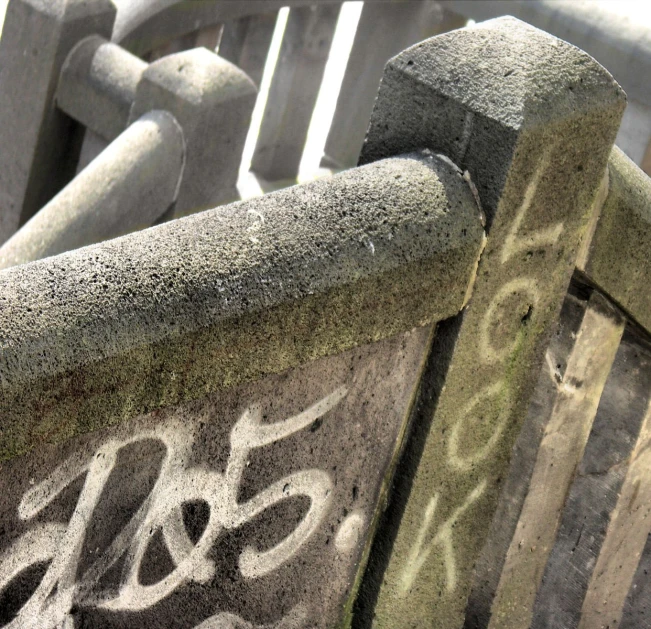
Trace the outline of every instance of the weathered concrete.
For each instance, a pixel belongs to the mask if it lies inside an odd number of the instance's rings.
[[[614,148],[609,159],[609,192],[600,214],[585,260],[580,261],[580,266],[589,278],[618,303],[633,318],[651,333],[651,293],[649,286],[651,271],[651,180],[618,149]]]
[[[155,111],[146,114],[130,126],[81,173],[0,248],[0,269],[6,268],[62,253],[150,226],[174,204],[182,179],[185,161],[185,148],[182,130],[172,115],[166,112]]]
[[[0,47],[0,126],[2,130],[0,157],[0,243],[2,243],[61,189],[74,174],[81,138],[73,122],[55,107],[54,96],[61,68],[69,52],[81,39],[94,32],[110,38],[116,11],[110,0],[13,0],[8,7]]]
[[[95,35],[82,40],[71,52],[63,66],[56,96],[57,105],[64,112],[107,140],[111,141],[124,131],[128,124],[130,111],[135,99],[137,87],[147,66],[145,62],[121,47],[107,41],[101,37]]]
[[[288,18],[275,72],[272,81],[251,165],[251,170],[268,181],[296,179],[298,172],[313,112],[321,85],[341,5],[325,5],[291,9]]]
[[[437,34],[464,26],[467,19],[444,9],[438,2],[429,1],[367,2],[363,6],[326,144],[322,165],[327,167],[344,168],[354,166],[358,161],[385,64],[389,59],[411,45]]]
[[[240,161],[257,93],[256,87],[244,73],[232,64],[204,48],[197,48],[160,59],[147,67],[138,86],[130,117],[131,122],[153,109],[163,109],[173,114],[183,129],[187,156],[182,185],[178,195],[176,213],[180,215],[208,208],[237,197],[236,188]]]
[[[122,425],[75,438],[59,446],[40,446],[37,453],[5,463],[0,473],[0,619],[12,629],[52,629],[63,626],[139,628],[146,627],[269,629],[331,629],[341,624],[372,525],[386,492],[385,478],[396,454],[428,350],[432,327],[424,327],[372,345],[363,346],[242,387],[131,419]]]
[[[30,450],[37,443],[54,442],[131,416],[280,371],[304,362],[454,315],[462,305],[483,239],[477,208],[465,181],[449,162],[427,155],[392,159],[343,173],[329,180],[277,192],[258,199],[195,215],[135,234],[0,273],[0,337],[3,349],[0,355],[0,459]]]
[[[219,47],[219,56],[231,62],[244,71],[259,88],[261,83],[265,65],[277,18],[277,11],[249,16],[225,23]]]
[[[531,398],[550,333],[566,292],[580,242],[603,174],[625,103],[624,94],[606,70],[580,50],[509,17],[445,34],[410,48],[388,63],[361,158],[363,163],[422,146],[444,153],[468,173],[477,189],[489,227],[489,240],[480,260],[472,296],[460,326],[451,328],[448,345],[456,347],[450,363],[439,376],[435,409],[411,487],[389,508],[384,529],[378,534],[376,546],[388,559],[382,575],[366,575],[356,613],[378,627],[460,627],[471,585],[471,572],[486,538],[514,444]]]
[[[584,50],[607,68],[626,91],[629,101],[616,142],[640,166],[647,145],[651,139],[651,83],[648,79],[651,74],[651,29],[645,20],[636,19],[635,12],[622,10],[616,3],[602,2],[595,3],[590,0],[494,0],[478,2],[471,0],[446,0],[446,6],[478,21],[505,15],[511,15],[542,29]]]

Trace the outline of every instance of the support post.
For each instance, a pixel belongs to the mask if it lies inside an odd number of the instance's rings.
[[[531,398],[552,325],[557,318],[624,108],[626,96],[609,73],[585,52],[512,18],[503,18],[439,36],[412,47],[388,62],[361,157],[361,164],[424,146],[443,153],[469,174],[485,211],[489,233],[468,307],[456,325],[447,326],[438,342],[453,353],[432,375],[430,413],[415,420],[429,424],[421,443],[408,445],[403,464],[416,471],[395,495],[382,523],[366,574],[375,577],[364,582],[356,613],[379,627],[439,627],[449,629],[462,626],[475,564],[488,533],[514,444]]]
[[[0,42],[0,157],[0,244],[4,241],[57,193],[74,174],[81,140],[78,127],[55,106],[54,97],[61,68],[68,54],[80,40],[94,33],[110,38],[117,10],[110,0],[13,0],[9,3]]]

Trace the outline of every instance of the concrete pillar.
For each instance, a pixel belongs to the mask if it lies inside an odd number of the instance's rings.
[[[186,160],[183,181],[176,204],[176,215],[199,211],[238,197],[236,187],[242,153],[257,93],[254,83],[240,70],[203,47],[162,58],[148,66],[138,86],[130,117],[132,122],[151,109],[164,109],[173,114],[183,129],[186,146]]]
[[[228,22],[224,26],[221,40],[219,44],[219,55],[237,66],[247,74],[259,88],[260,86],[277,18],[277,11],[249,16]]]
[[[600,186],[625,105],[625,95],[606,70],[584,52],[513,18],[503,18],[436,37],[406,50],[387,65],[362,154],[361,164],[422,146],[444,153],[465,172],[476,188],[487,220],[488,242],[480,260],[472,296],[461,319],[440,331],[441,360],[431,373],[430,414],[416,420],[430,427],[408,449],[404,465],[415,467],[413,477],[403,482],[386,516],[367,574],[379,571],[363,585],[358,613],[380,627],[461,627],[470,588],[473,567],[486,539],[516,438],[529,405],[552,326],[557,317],[574,268],[579,244]]]
[[[408,1],[404,2],[368,2],[364,4],[339,95],[335,112],[326,143],[322,166],[334,168],[347,168],[355,165],[358,160],[384,68],[389,59],[411,45],[440,33],[464,26],[467,18],[446,10],[437,2]]]
[[[294,8],[290,10],[283,40],[250,170],[268,181],[296,179],[309,127],[323,77],[340,9],[340,4]]]
[[[182,179],[185,156],[185,147],[182,130],[174,118],[167,112],[156,111],[146,114],[131,125],[81,173],[36,214],[0,248],[0,269],[63,253],[150,226],[174,204]]]
[[[0,127],[2,135],[0,142],[0,244],[4,241],[59,191],[74,174],[81,138],[73,121],[56,108],[54,98],[61,68],[70,50],[85,37],[95,33],[110,39],[116,12],[111,0],[12,0],[8,7],[0,47]]]

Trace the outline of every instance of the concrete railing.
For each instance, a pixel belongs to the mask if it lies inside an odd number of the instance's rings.
[[[238,158],[253,104],[253,83],[236,65],[202,49],[160,55],[165,40],[204,37],[216,23],[243,18],[231,36],[256,31],[258,3],[136,3],[116,22],[109,2],[61,4],[70,14],[33,0],[13,0],[0,47],[2,78],[14,77],[15,97],[0,96],[15,122],[6,155],[23,159],[5,172],[7,235],[25,221],[47,182],[54,196],[3,246],[0,284],[0,622],[10,627],[99,626],[485,628],[643,626],[651,597],[648,580],[651,486],[647,448],[651,426],[650,179],[614,146],[626,95],[607,70],[585,52],[510,17],[431,37],[395,56],[386,66],[358,166],[326,179],[161,224],[156,227],[25,264],[19,263],[123,233],[142,223],[222,201],[235,183],[227,156]],[[303,51],[335,25],[297,4],[296,31],[287,31]],[[81,145],[74,125],[87,127],[85,151],[109,146],[71,181],[74,167],[63,159]],[[315,69],[296,53],[283,79],[296,86]],[[21,109],[20,68],[33,83],[34,99]],[[370,47],[372,27],[360,28],[359,51]],[[38,53],[27,69],[21,60],[34,44]],[[22,38],[6,28],[22,23]]]

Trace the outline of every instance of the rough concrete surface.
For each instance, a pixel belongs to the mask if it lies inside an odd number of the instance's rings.
[[[238,68],[205,48],[196,48],[162,58],[146,67],[136,91],[136,97],[131,110],[130,121],[134,121],[149,111],[161,109],[168,111],[175,117],[183,129],[187,156],[183,179],[175,208],[179,215],[212,207],[221,202],[237,198],[235,190],[243,150],[256,97],[257,90],[251,79]]]
[[[427,326],[372,345],[363,346],[242,387],[134,418],[123,425],[73,439],[59,446],[41,446],[36,453],[4,464],[0,469],[0,617],[12,629],[69,627],[271,629],[333,628],[342,622],[390,465],[399,443],[429,347],[432,328]]]
[[[56,95],[57,106],[69,115],[100,135],[106,140],[111,141],[126,129],[136,94],[137,87],[148,64],[118,45],[111,43],[96,34],[83,40],[71,51],[62,69]]]
[[[61,68],[70,50],[83,38],[94,33],[110,38],[116,12],[111,0],[14,0],[8,5],[0,46],[0,127],[2,135],[0,141],[0,241],[1,244],[61,189],[74,174],[76,161],[81,141],[80,128],[55,107],[54,97]]]
[[[487,218],[488,241],[479,263],[471,300],[458,330],[451,332],[450,344],[456,347],[451,361],[442,374],[431,425],[406,502],[395,508],[386,537],[394,539],[384,575],[371,575],[358,613],[379,628],[461,627],[475,563],[488,533],[514,443],[527,410],[553,326],[566,293],[578,250],[625,105],[625,95],[609,73],[584,52],[512,18],[503,18],[439,36],[406,50],[388,63],[361,158],[362,163],[422,146],[445,153],[471,176]]]
[[[85,169],[0,248],[0,269],[6,268],[62,253],[150,226],[174,204],[181,183],[185,164],[185,146],[182,130],[172,115],[163,111],[155,111],[147,114],[131,125]]]
[[[0,272],[0,409],[0,458],[8,458],[44,442],[53,442],[157,408],[279,371],[306,361],[452,316],[461,308],[484,237],[472,193],[454,166],[430,154],[386,160],[320,181],[175,221],[125,237]]]
[[[609,162],[609,192],[601,211],[583,270],[594,283],[621,305],[628,314],[651,333],[651,292],[650,288],[651,266],[651,179],[616,147],[612,152]]]

